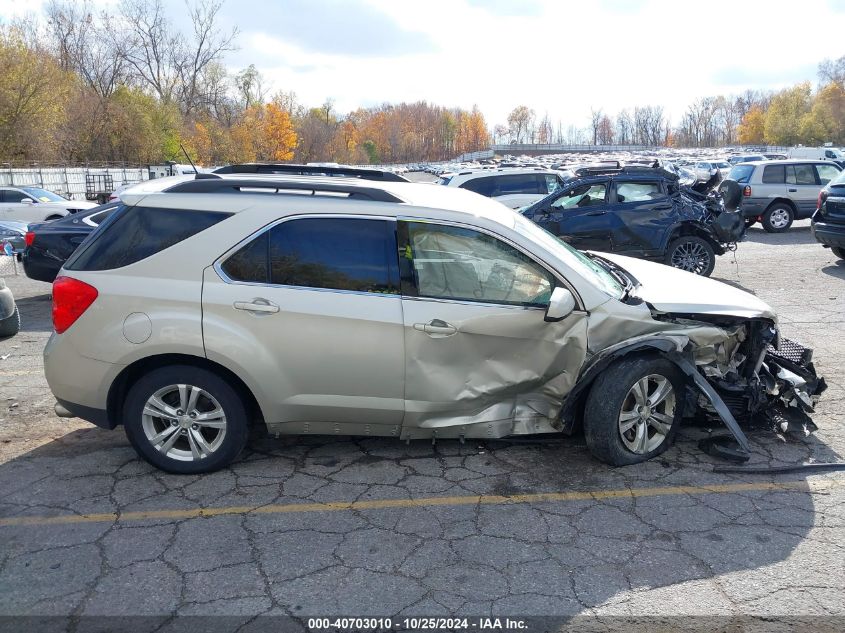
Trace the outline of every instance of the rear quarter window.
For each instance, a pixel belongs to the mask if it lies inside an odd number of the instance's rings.
[[[766,184],[785,184],[785,169],[784,165],[770,165],[763,168],[762,182]]]
[[[125,207],[107,219],[95,233],[85,247],[72,256],[64,267],[69,270],[89,271],[117,269],[141,261],[201,232],[230,216],[231,213],[145,207]]]

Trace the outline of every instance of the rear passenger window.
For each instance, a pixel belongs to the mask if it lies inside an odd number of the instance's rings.
[[[476,178],[461,184],[459,188],[463,188],[487,197],[493,196],[494,177],[484,177],[482,178]]]
[[[233,281],[389,294],[399,294],[399,279],[395,224],[386,220],[343,218],[304,218],[280,223],[252,240],[227,259],[221,266],[224,273]]]
[[[786,171],[786,184],[809,185],[816,185],[816,177],[813,165],[806,164],[802,165],[788,165]]]
[[[106,220],[87,245],[79,251],[66,263],[65,268],[71,270],[110,270],[136,263],[185,240],[229,217],[231,213],[146,207],[122,207]]]
[[[762,178],[762,182],[766,184],[785,184],[785,165],[771,165],[764,167]]]
[[[513,194],[543,194],[547,193],[545,186],[541,191],[536,174],[516,174],[512,175],[503,175],[495,178],[496,184],[492,195],[497,196]]]
[[[659,183],[627,182],[617,184],[617,201],[625,203],[632,202],[650,201],[664,196]]]

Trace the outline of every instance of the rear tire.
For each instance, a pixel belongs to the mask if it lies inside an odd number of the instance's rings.
[[[693,235],[676,238],[670,243],[666,253],[664,263],[673,267],[706,277],[710,276],[715,266],[715,252],[711,244],[704,239]]]
[[[839,247],[831,247],[831,250],[835,256],[841,260],[845,260],[845,248]]]
[[[686,381],[683,374],[675,364],[668,360],[654,356],[624,359],[611,366],[597,377],[587,397],[583,423],[587,446],[596,458],[615,467],[643,462],[663,452],[671,445],[682,419]],[[638,385],[643,385],[644,391],[638,391]]]
[[[765,231],[769,233],[780,233],[784,232],[790,228],[794,220],[794,211],[789,205],[782,203],[778,203],[772,205],[767,209],[762,218],[762,225]]]
[[[746,218],[745,220],[745,224],[746,228],[749,228],[757,223],[757,219],[755,218]]]
[[[246,444],[248,436],[248,415],[243,400],[232,386],[218,375],[208,370],[191,366],[170,366],[153,370],[138,380],[130,389],[123,409],[123,422],[128,439],[140,456],[153,465],[165,471],[178,474],[191,474],[211,472],[224,467],[233,462]]]
[[[12,314],[5,319],[0,320],[0,338],[10,337],[16,335],[20,329],[20,313],[16,305]]]

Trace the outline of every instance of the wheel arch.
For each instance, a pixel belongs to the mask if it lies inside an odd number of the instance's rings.
[[[778,197],[773,199],[766,207],[763,213],[767,212],[773,206],[777,204],[785,204],[791,208],[795,216],[798,212],[797,206],[794,201],[789,198],[785,197]]]
[[[593,357],[583,368],[575,385],[567,396],[562,408],[560,417],[562,425],[561,432],[572,435],[580,426],[586,399],[595,380],[603,371],[613,364],[621,360],[636,357],[654,356],[671,360],[670,353],[679,351],[679,339],[671,337],[652,337],[648,339],[622,345],[600,353]]]
[[[666,256],[670,244],[675,240],[681,237],[689,236],[693,236],[701,238],[707,241],[713,248],[716,254],[722,254],[725,250],[715,237],[706,229],[695,222],[684,222],[674,226],[667,234],[667,237],[663,245],[663,255]]]
[[[253,392],[239,376],[222,365],[206,358],[184,354],[161,354],[142,358],[130,364],[121,371],[112,383],[107,398],[107,417],[112,428],[121,423],[122,413],[121,409],[129,390],[141,377],[158,368],[176,365],[185,365],[209,370],[227,381],[241,396],[246,407],[250,423],[263,422],[264,418],[262,410]]]

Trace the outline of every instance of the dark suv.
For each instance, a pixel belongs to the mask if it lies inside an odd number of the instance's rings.
[[[621,166],[616,168],[590,167],[580,169],[557,191],[521,211],[524,215],[578,249],[605,251],[654,260],[704,276],[710,276],[715,265],[715,256],[726,253],[744,235],[744,225],[738,213],[726,210],[719,194],[712,193],[708,196],[679,184],[677,175],[659,167]]]

